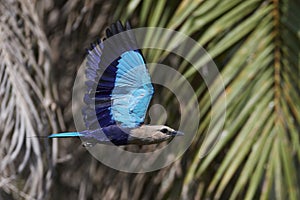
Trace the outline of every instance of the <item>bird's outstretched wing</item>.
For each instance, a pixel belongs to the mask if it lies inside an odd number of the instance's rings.
[[[124,28],[119,21],[111,26],[106,31],[107,38],[111,39],[103,41],[98,41],[97,44],[93,44],[88,51],[86,62],[86,79],[87,90],[84,101],[86,105],[83,109],[83,114],[86,125],[89,130],[93,130],[97,128],[99,123],[101,128],[113,125],[120,125],[121,127],[132,128],[140,126],[144,121],[149,104],[153,94],[153,87],[151,83],[150,77],[145,64],[145,60],[141,52],[138,48],[134,34],[130,30],[130,24],[127,22]]]

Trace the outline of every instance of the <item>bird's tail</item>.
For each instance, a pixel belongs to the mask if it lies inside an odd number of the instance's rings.
[[[79,132],[66,132],[64,133],[56,133],[49,136],[47,137],[50,138],[60,138],[75,137],[79,137],[84,135]]]

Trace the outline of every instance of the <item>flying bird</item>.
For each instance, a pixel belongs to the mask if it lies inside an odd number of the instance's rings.
[[[123,27],[122,22],[118,21],[106,29],[106,37],[103,41],[99,40],[94,44],[91,44],[91,48],[87,50],[86,63],[86,92],[84,98],[85,105],[82,109],[83,118],[86,126],[86,130],[79,132],[70,132],[53,134],[47,137],[52,138],[81,137],[89,145],[93,145],[99,143],[105,144],[124,145],[134,144],[143,145],[158,143],[169,140],[178,135],[183,135],[183,133],[164,125],[145,125],[144,122],[146,113],[154,91],[144,57],[140,49],[138,48],[135,36],[131,29],[128,20]]]

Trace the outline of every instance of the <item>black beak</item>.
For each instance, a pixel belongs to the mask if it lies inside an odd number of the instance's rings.
[[[183,132],[179,131],[173,131],[172,134],[174,136],[183,136],[185,134]]]

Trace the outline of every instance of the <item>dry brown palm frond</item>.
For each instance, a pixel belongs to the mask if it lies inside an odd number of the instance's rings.
[[[51,185],[52,164],[56,162],[56,141],[50,146],[47,141],[35,136],[44,136],[58,129],[55,117],[55,105],[53,101],[49,83],[50,61],[50,52],[47,40],[43,32],[40,27],[38,17],[31,1],[1,1],[0,4],[0,104],[0,161],[0,190],[17,198],[22,197],[26,199],[38,198],[42,198]]]

